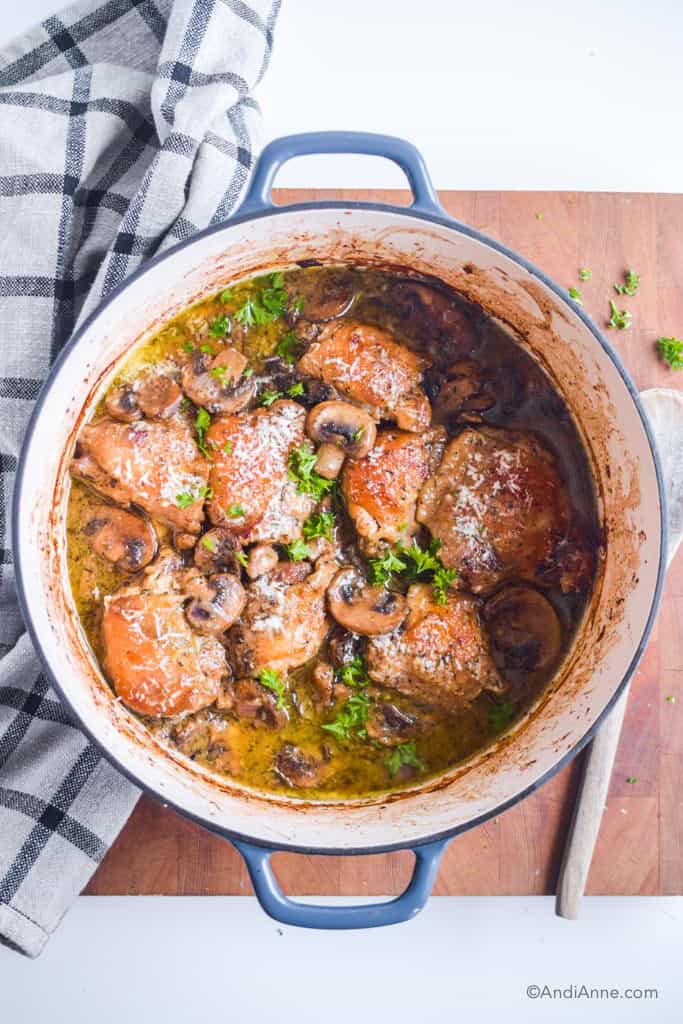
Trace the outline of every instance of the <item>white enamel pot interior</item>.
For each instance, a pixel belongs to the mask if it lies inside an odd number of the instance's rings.
[[[211,829],[268,846],[323,852],[356,852],[405,847],[455,833],[485,819],[535,788],[581,747],[633,671],[653,620],[663,568],[663,514],[656,455],[632,385],[598,330],[549,280],[519,257],[447,217],[438,206],[418,155],[410,147],[388,154],[406,169],[417,200],[411,209],[347,203],[327,203],[278,208],[267,203],[274,169],[292,153],[292,139],[267,148],[247,205],[233,221],[199,235],[147,264],[105,301],[68,344],[43,391],[29,429],[21,461],[14,506],[15,548],[23,607],[32,638],[58,690],[83,727],[111,761],[140,786]],[[241,278],[312,259],[392,268],[438,276],[498,318],[547,371],[574,414],[593,469],[605,533],[605,547],[595,594],[576,642],[547,695],[507,737],[447,775],[408,792],[363,801],[319,803],[261,795],[215,778],[198,766],[162,748],[114,696],[88,646],[77,619],[67,583],[64,520],[69,461],[77,434],[122,359],[195,299]],[[379,139],[373,151],[383,153],[387,140]]]

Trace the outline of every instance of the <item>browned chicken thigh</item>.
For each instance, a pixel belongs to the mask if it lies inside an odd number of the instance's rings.
[[[531,581],[537,580],[552,561],[569,528],[571,516],[568,496],[558,474],[555,459],[533,434],[492,428],[471,429],[466,427],[447,447],[437,473],[422,487],[416,516],[441,543],[439,554],[444,565],[456,569],[469,587],[476,593],[488,591],[510,576]]]
[[[449,593],[445,605],[436,603],[430,584],[414,584],[407,592],[408,617],[398,629],[389,635],[369,638],[367,652],[367,667],[370,678],[385,687],[393,688],[423,704],[455,711],[476,699],[483,690],[499,692],[504,688],[489,650],[488,641],[479,616],[479,601],[463,593]]]
[[[383,542],[393,545],[399,541],[412,537],[418,527],[415,518],[416,503],[420,489],[439,462],[446,440],[445,432],[441,428],[418,434],[392,429],[380,433],[374,446],[365,458],[347,462],[343,471],[342,490],[348,512],[359,535],[363,549],[369,554],[375,554]]]
[[[297,493],[296,483],[289,479],[288,460],[290,452],[304,443],[305,410],[295,402],[282,399],[268,408],[261,408],[252,412],[222,417],[213,422],[207,433],[207,442],[214,454],[211,462],[210,483],[213,495],[207,507],[209,517],[213,523],[229,530],[242,543],[267,542],[289,542],[301,537],[301,524],[311,513],[315,504],[309,496]]]
[[[208,463],[200,454],[189,426],[183,421],[176,420],[169,422],[140,420],[129,423],[103,418],[83,427],[78,440],[78,453],[72,463],[72,473],[102,494],[123,505],[137,504],[154,518],[183,532],[199,533],[204,518],[203,503],[208,474]]]
[[[344,319],[325,326],[316,340],[297,364],[299,373],[321,379],[345,396],[366,408],[378,419],[393,419],[402,430],[420,431],[426,429],[431,421],[430,405],[421,387],[422,373],[428,362],[397,342],[389,333],[379,328]]]
[[[163,551],[156,563],[133,581],[104,600],[102,635],[105,654],[104,663],[117,694],[127,706],[140,714],[167,717],[193,712],[213,703],[220,691],[222,681],[229,672],[223,646],[213,636],[203,636],[192,630],[184,613],[183,562],[173,552]]]
[[[304,578],[291,583],[277,575],[259,577],[247,587],[247,603],[240,620],[228,634],[228,642],[233,654],[238,674],[255,675],[265,667],[283,674],[289,670],[303,664],[316,653],[326,637],[330,624],[325,612],[325,590],[339,567],[335,561],[320,559],[313,571]]]

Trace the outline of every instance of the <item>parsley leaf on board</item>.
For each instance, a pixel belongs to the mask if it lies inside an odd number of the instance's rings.
[[[673,337],[660,337],[656,343],[661,357],[674,370],[679,370],[683,369],[683,341]]]
[[[583,301],[581,293],[578,289],[574,287],[570,287],[568,290],[569,297],[574,300],[577,305],[583,305]]]
[[[614,289],[618,295],[624,295],[632,296],[636,294],[640,283],[640,277],[634,271],[629,269],[625,275],[625,285],[614,284]]]
[[[579,268],[579,276],[582,281],[589,281],[591,278],[591,271],[587,268]]]
[[[610,299],[610,307],[611,315],[610,319],[606,326],[622,330],[631,328],[632,315],[629,311],[625,310],[620,311],[617,307],[613,300]]]

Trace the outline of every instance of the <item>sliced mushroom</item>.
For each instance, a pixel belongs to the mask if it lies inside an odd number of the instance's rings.
[[[306,427],[308,435],[319,444],[334,444],[340,447],[344,454],[354,459],[364,458],[372,448],[376,439],[376,427],[372,418],[360,408],[343,401],[325,401],[313,407],[308,413]]]
[[[159,375],[142,380],[135,390],[135,397],[138,406],[147,417],[158,419],[167,419],[177,411],[182,401],[182,393],[177,383],[168,376]]]
[[[150,523],[137,514],[107,504],[97,504],[89,508],[83,527],[83,532],[94,551],[111,562],[119,569],[125,572],[134,573],[150,563],[155,556],[157,549],[157,539],[155,531]]]
[[[192,597],[185,609],[186,618],[195,631],[205,635],[220,636],[234,623],[241,613],[246,602],[246,594],[237,576],[226,573],[213,575],[207,580],[197,572],[187,581],[186,590]]]
[[[504,588],[488,600],[482,611],[494,649],[505,668],[528,671],[538,671],[547,669],[555,663],[560,653],[562,642],[562,630],[558,616],[551,604],[540,592],[529,586],[516,584]]]
[[[290,743],[285,743],[274,759],[273,767],[277,776],[291,787],[298,788],[310,788],[317,785],[322,781],[329,770],[329,762],[311,752],[304,752],[301,748]]]
[[[237,572],[238,566],[235,549],[235,539],[232,533],[223,527],[215,527],[202,535],[198,541],[195,537],[194,564],[199,570],[207,574],[225,571]]]
[[[327,591],[329,610],[338,623],[354,633],[367,636],[374,636],[390,633],[401,624],[407,613],[405,598],[401,595],[377,586],[370,586],[354,567],[348,567],[340,570],[333,579]]]
[[[243,354],[233,347],[229,347],[222,350],[214,357],[196,350],[181,372],[182,390],[196,405],[204,407],[211,415],[225,415],[237,412],[245,408],[254,396],[256,385],[253,377],[244,378],[247,361]]]
[[[104,402],[107,413],[113,418],[125,422],[131,422],[141,418],[142,414],[137,402],[136,394],[130,384],[112,389],[107,395]]]
[[[394,746],[401,743],[415,733],[416,718],[402,711],[394,703],[382,702],[373,706],[372,710],[366,724],[366,730],[369,737],[385,746]]]
[[[345,454],[342,448],[333,443],[323,443],[319,448],[317,452],[317,456],[314,468],[317,473],[326,479],[331,480],[336,479],[340,472],[345,459]]]
[[[256,544],[249,552],[246,570],[247,576],[251,579],[255,579],[265,575],[275,568],[279,560],[277,552],[271,545],[265,544]]]

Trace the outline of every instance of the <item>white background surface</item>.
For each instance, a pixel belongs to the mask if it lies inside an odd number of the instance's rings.
[[[582,920],[573,923],[554,918],[551,898],[438,898],[415,921],[388,929],[359,932],[320,933],[276,926],[246,898],[82,897],[40,959],[32,963],[0,948],[0,1019],[10,1024],[255,1024],[495,1024],[575,1022],[579,1024],[679,1024],[683,1018],[683,982],[680,965],[683,906],[672,899],[590,899],[585,902]],[[593,988],[659,988],[657,1000],[527,999],[526,987],[534,984],[563,990],[572,985]]]
[[[683,4],[678,0],[487,0],[283,0],[271,67],[258,93],[268,138],[296,131],[338,128],[360,129],[407,136],[421,148],[438,188],[584,189],[683,192]],[[365,158],[318,158],[297,161],[284,169],[278,183],[291,186],[388,187],[403,185],[400,173],[384,162]],[[1,0],[0,41],[13,35],[63,6],[58,0]]]
[[[0,1020],[20,1024],[133,1021],[288,1023],[370,1021],[429,1024],[472,1012],[484,1024],[506,1011],[508,1021],[663,1022],[683,1020],[683,980],[680,964],[683,933],[683,899],[587,899],[579,923],[554,919],[551,899],[434,899],[417,922],[380,932],[323,934],[276,928],[249,899],[82,898],[36,964],[0,948]],[[463,2],[457,0],[284,0],[272,67],[259,93],[269,137],[296,131],[338,127],[381,131],[410,137],[422,149],[438,187],[682,191],[683,5],[677,0],[573,0]],[[380,161],[337,157],[291,163],[278,181],[289,186],[401,186],[401,174]],[[523,992],[531,984],[659,987],[657,1001],[530,1001]],[[1,42],[63,6],[53,0],[2,0]]]

